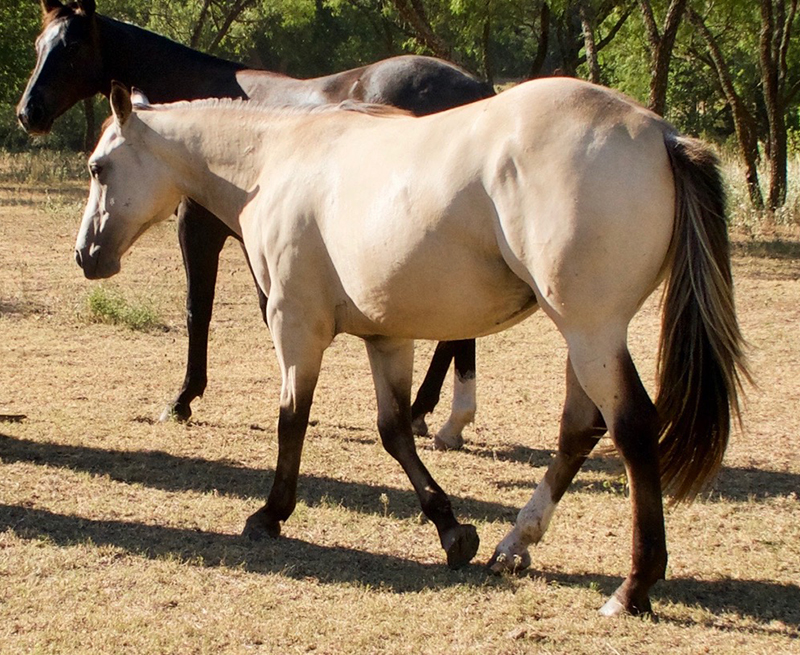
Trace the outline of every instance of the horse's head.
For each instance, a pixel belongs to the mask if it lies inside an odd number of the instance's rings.
[[[103,90],[103,64],[98,43],[94,0],[76,0],[67,5],[57,0],[41,0],[43,12],[43,29],[36,41],[37,63],[17,107],[18,120],[25,130],[32,134],[43,134],[49,131],[55,119],[80,100],[90,97]]]
[[[76,242],[75,252],[76,260],[87,278],[93,279],[110,277],[119,272],[121,257],[148,227],[169,217],[175,209],[181,196],[167,167],[152,154],[145,143],[149,129],[136,114],[135,107],[146,108],[147,100],[142,96],[131,98],[131,94],[122,86],[112,82],[110,100],[113,116],[89,159],[88,167],[92,177],[89,197]]]

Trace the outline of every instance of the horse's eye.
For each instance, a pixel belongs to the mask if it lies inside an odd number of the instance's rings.
[[[96,163],[89,163],[89,171],[92,177],[99,180],[100,175],[102,171],[102,166]]]

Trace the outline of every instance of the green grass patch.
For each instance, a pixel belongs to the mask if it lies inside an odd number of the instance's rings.
[[[149,301],[129,301],[118,291],[101,285],[93,288],[86,298],[86,317],[89,322],[124,326],[132,330],[144,332],[167,331],[168,327],[161,319],[157,311]]]

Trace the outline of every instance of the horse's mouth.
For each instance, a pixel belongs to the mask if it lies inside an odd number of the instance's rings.
[[[118,258],[110,259],[106,257],[102,257],[102,249],[99,248],[90,254],[88,250],[75,249],[75,256],[76,262],[83,271],[85,277],[90,280],[103,279],[111,277],[119,272],[121,268],[120,260]]]

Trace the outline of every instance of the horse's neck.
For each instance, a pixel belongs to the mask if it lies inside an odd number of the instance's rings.
[[[177,186],[183,195],[191,198],[213,213],[237,234],[241,235],[239,216],[257,187],[256,183],[261,169],[265,139],[257,121],[223,119],[215,109],[185,109],[157,110],[140,114],[150,131],[145,131],[145,139],[156,157],[167,164],[174,173]]]
[[[245,97],[244,92],[237,82],[236,75],[244,66],[199,52],[144,29],[97,14],[97,23],[107,88],[102,91],[107,94],[112,80],[141,89],[152,102],[169,102],[208,97]]]

